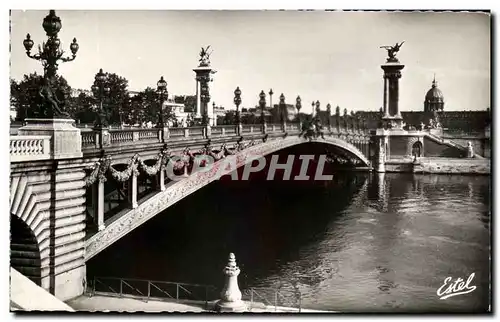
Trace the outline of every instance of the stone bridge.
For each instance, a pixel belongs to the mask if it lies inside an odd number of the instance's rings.
[[[138,129],[98,129],[80,130],[72,125],[72,120],[28,120],[16,136],[10,137],[10,158],[11,266],[62,300],[68,299],[82,294],[86,284],[86,261],[167,208],[219,178],[256,159],[296,146],[324,146],[328,162],[349,167],[380,172],[393,171],[425,172],[427,158],[432,167],[437,158],[463,158],[467,150],[432,133],[423,131],[379,130],[370,132],[359,127],[344,126],[338,121],[335,126],[328,126],[322,135],[303,136],[297,123],[284,124],[234,125],[207,127]],[[489,160],[478,158],[460,162],[462,168],[483,167],[488,174]],[[175,181],[167,175],[169,171],[176,175]],[[454,166],[453,172],[461,171],[459,166]],[[204,163],[208,159],[212,160],[212,164]]]
[[[176,128],[111,130],[107,129],[83,130],[74,127],[69,120],[27,120],[17,135],[10,138],[11,173],[10,180],[11,244],[11,266],[62,300],[83,294],[86,279],[85,262],[125,235],[167,208],[218,178],[253,160],[287,148],[312,142],[325,144],[333,152],[328,161],[371,170],[370,134],[365,129],[335,126],[327,128],[323,136],[304,138],[299,131],[299,124],[277,124]],[[202,155],[211,157],[214,162],[209,171],[195,161]],[[165,174],[170,167],[179,179],[173,181]]]

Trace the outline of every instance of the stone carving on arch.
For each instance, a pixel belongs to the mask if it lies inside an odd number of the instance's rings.
[[[203,187],[216,180],[222,175],[228,174],[234,170],[252,161],[256,158],[268,155],[277,151],[300,144],[308,142],[302,138],[289,136],[283,139],[268,140],[264,143],[252,145],[215,163],[207,171],[197,172],[190,175],[184,179],[176,182],[170,186],[164,191],[158,193],[136,207],[138,208],[130,209],[115,219],[103,230],[90,237],[85,244],[85,260],[87,261],[116,241],[164,210]],[[328,137],[324,139],[318,139],[314,142],[322,142],[336,146],[346,150],[360,160],[361,164],[370,167],[370,163],[361,151],[348,142],[336,138]]]
[[[422,158],[424,155],[423,142],[424,141],[419,138],[421,137],[411,137],[408,141],[407,145],[406,154],[407,157],[412,157],[412,152],[413,146],[416,142],[420,142],[422,145],[421,154]]]

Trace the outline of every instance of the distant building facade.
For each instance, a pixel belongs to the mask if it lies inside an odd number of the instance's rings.
[[[491,120],[491,114],[490,109],[475,111],[445,111],[445,99],[443,93],[438,87],[437,81],[434,79],[430,88],[426,93],[423,103],[424,107],[423,111],[400,111],[407,128],[419,128],[420,124],[428,125],[431,118],[437,115],[444,131],[453,132],[462,132],[467,133],[482,132],[490,126]],[[380,126],[381,115],[380,111],[360,111],[355,114],[365,119],[368,127],[374,129]]]

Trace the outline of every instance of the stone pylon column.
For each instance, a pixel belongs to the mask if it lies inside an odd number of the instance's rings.
[[[203,125],[207,126],[211,126],[214,115],[213,107],[209,103],[211,98],[209,91],[209,84],[212,80],[211,75],[215,73],[215,72],[208,64],[204,64],[192,70],[196,73],[196,89],[197,97],[196,116],[202,118]]]
[[[395,129],[401,129],[403,120],[399,108],[399,80],[401,77],[401,71],[405,66],[399,63],[399,61],[394,61],[381,65],[381,67],[384,71],[384,81],[383,108],[384,114],[383,119],[384,123]]]
[[[241,299],[242,295],[239,289],[237,278],[240,273],[240,270],[236,264],[235,255],[232,253],[230,253],[228,263],[223,272],[225,276],[225,284],[223,289],[221,293],[221,299],[217,302],[215,307],[216,311],[221,312],[243,312],[248,310],[245,304]]]

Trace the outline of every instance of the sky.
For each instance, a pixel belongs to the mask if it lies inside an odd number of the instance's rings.
[[[327,103],[351,110],[378,110],[383,104],[383,72],[380,66],[385,62],[386,51],[378,47],[406,41],[397,56],[405,66],[400,81],[400,111],[423,110],[423,101],[435,75],[445,98],[445,110],[483,110],[490,106],[490,15],[478,13],[461,13],[281,11],[226,11],[122,10],[97,11],[55,10],[64,25],[59,35],[63,49],[68,51],[72,38],[76,37],[80,47],[75,61],[60,64],[59,72],[73,88],[89,89],[98,70],[116,73],[128,79],[130,90],[141,90],[148,86],[154,87],[161,76],[167,81],[169,93],[177,95],[194,95],[196,90],[193,68],[197,67],[201,46],[212,45],[211,66],[217,71],[210,86],[212,101],[227,108],[234,108],[233,100],[235,87],[239,86],[242,92],[242,107],[254,107],[258,102],[260,90],[274,89],[273,103],[277,103],[279,95],[283,92],[287,103],[294,104],[298,94],[302,99],[303,112],[311,108],[311,102],[319,100],[323,110]],[[11,77],[17,80],[34,71],[43,72],[42,64],[27,57],[22,43],[28,32],[35,43],[34,50],[46,37],[40,24],[49,11],[30,11],[12,10],[11,15]]]

